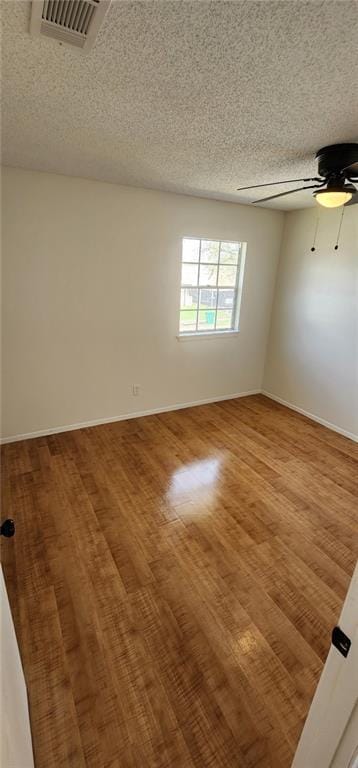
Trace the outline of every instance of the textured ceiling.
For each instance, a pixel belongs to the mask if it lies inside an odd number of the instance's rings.
[[[316,173],[315,149],[331,143],[356,140],[358,127],[358,3],[354,0],[218,0],[214,1],[148,0],[141,2],[113,0],[94,48],[87,55],[47,39],[32,39],[28,33],[31,2],[5,0],[1,3],[3,32],[2,105],[3,164],[249,203],[253,194],[236,193],[236,187],[278,179],[297,178]],[[271,205],[285,210],[312,204],[310,192],[290,196]]]

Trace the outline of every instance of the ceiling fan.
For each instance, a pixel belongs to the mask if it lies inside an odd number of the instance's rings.
[[[316,177],[273,182],[240,188],[236,191],[240,191],[262,187],[297,182],[316,182],[308,186],[304,186],[253,201],[254,204],[276,199],[306,189],[314,189],[313,195],[319,204],[328,208],[333,208],[345,205],[358,204],[358,191],[354,183],[358,183],[358,143],[346,143],[327,146],[317,151],[315,158],[318,162],[318,173]]]

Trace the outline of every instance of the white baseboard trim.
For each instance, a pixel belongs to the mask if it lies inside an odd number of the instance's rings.
[[[195,401],[177,404],[124,414],[119,416],[98,419],[69,425],[65,425],[33,432],[6,437],[0,439],[0,444],[6,444],[65,432],[126,420],[178,410],[212,403],[244,397],[261,393],[261,389],[255,389],[249,391],[203,399]]]
[[[261,393],[267,397],[285,406],[330,429],[358,443],[358,435],[355,434],[343,429],[338,426],[299,407],[265,390],[261,390]]]
[[[163,407],[128,413],[113,417],[104,418],[68,425],[64,425],[52,428],[6,437],[0,439],[0,445],[66,432],[126,420],[198,406],[258,394],[262,394],[271,399],[344,436],[358,443],[358,436],[287,401],[265,390],[258,389],[254,389],[249,391],[203,399],[195,401],[165,406]]]

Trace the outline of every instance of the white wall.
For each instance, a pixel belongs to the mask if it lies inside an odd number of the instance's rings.
[[[3,437],[7,437],[141,411],[249,391],[261,388],[275,275],[283,225],[283,213],[227,203],[125,187],[70,177],[5,168],[3,172]],[[239,335],[228,339],[177,341],[180,279],[181,238],[186,235],[248,241]],[[141,386],[141,395],[135,399],[130,392],[133,383]]]
[[[287,213],[273,306],[272,322],[264,378],[264,390],[348,432],[358,435],[358,206],[345,208],[338,252],[334,250],[342,210],[321,211],[315,253],[310,252],[318,209],[310,209]]]

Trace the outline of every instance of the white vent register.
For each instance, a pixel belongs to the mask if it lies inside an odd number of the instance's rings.
[[[51,38],[58,42],[74,46],[84,51],[88,51],[93,46],[101,24],[112,0],[32,0],[32,7],[30,25],[30,34],[35,37],[44,36]]]

